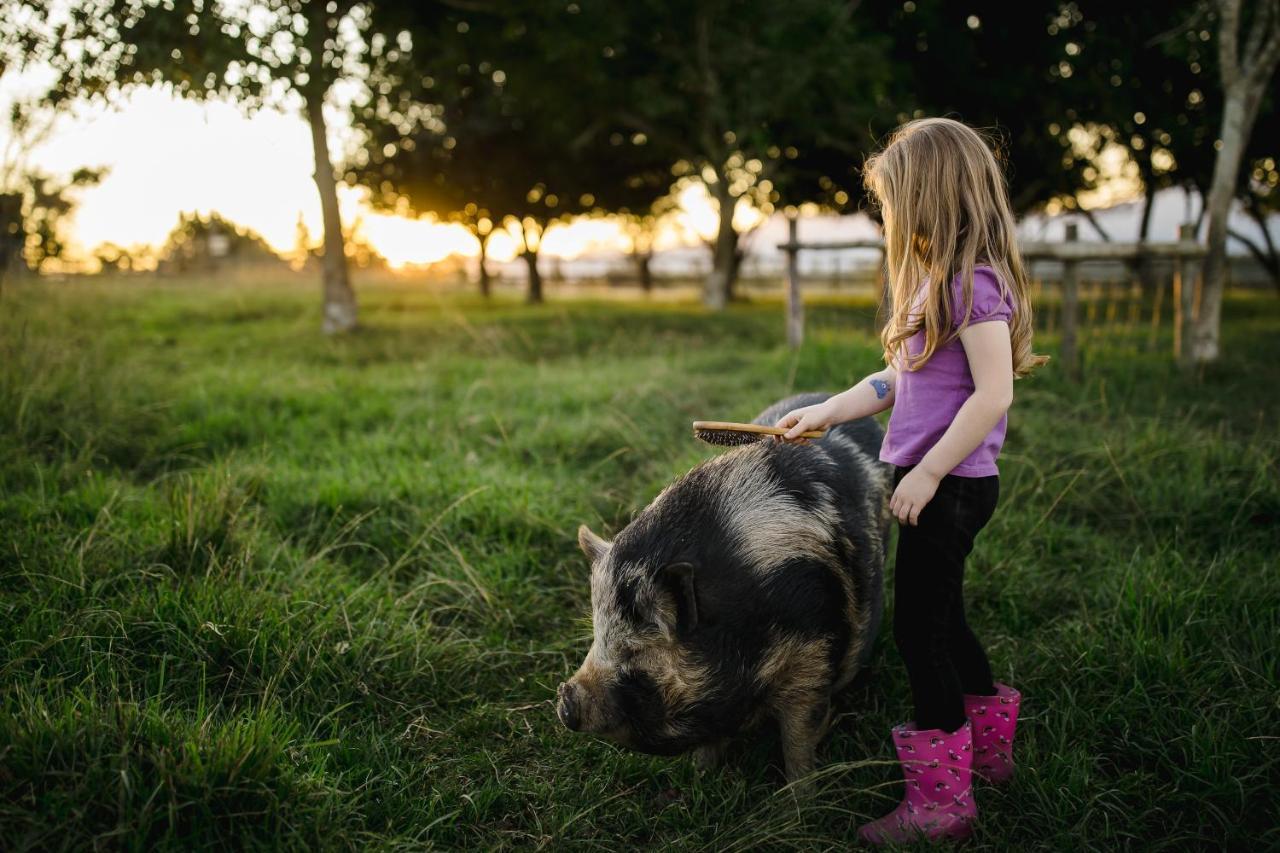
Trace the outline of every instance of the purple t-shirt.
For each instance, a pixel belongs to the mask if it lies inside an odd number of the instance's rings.
[[[915,372],[899,368],[894,404],[880,454],[880,460],[901,466],[917,464],[945,433],[962,405],[975,389],[964,348],[958,337],[938,347],[925,365]],[[1013,313],[1011,297],[1002,298],[998,280],[989,266],[976,266],[973,279],[973,302],[968,324],[994,320],[1010,321]],[[949,473],[960,476],[977,477],[998,474],[996,461],[1006,433],[1007,416],[1003,416],[977,448]],[[953,329],[961,325],[965,309],[962,280],[958,275],[951,283]],[[906,341],[907,355],[914,356],[923,351],[925,334],[922,329]],[[925,290],[921,287],[914,306],[921,305]]]

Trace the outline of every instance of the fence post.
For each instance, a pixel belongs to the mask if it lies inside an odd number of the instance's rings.
[[[1068,377],[1074,379],[1078,377],[1079,371],[1077,349],[1078,285],[1078,262],[1071,258],[1063,258],[1062,289],[1063,293],[1062,306],[1062,331],[1061,354]],[[1078,224],[1070,223],[1065,226],[1064,240],[1069,243],[1078,241]]]
[[[787,317],[786,324],[788,345],[792,350],[800,348],[803,339],[804,325],[804,313],[801,298],[798,265],[798,235],[797,218],[795,214],[788,214],[788,242],[786,248],[786,299]]]
[[[1188,363],[1189,352],[1186,343],[1189,339],[1193,317],[1195,288],[1193,281],[1189,280],[1189,274],[1192,269],[1191,260],[1179,254],[1175,260],[1174,297],[1174,328],[1173,332],[1175,360],[1184,365]],[[1195,240],[1195,224],[1184,224],[1179,227],[1179,241]]]
[[[1155,287],[1148,334],[1147,349],[1153,352],[1156,348],[1158,335],[1162,319],[1163,302],[1165,297],[1166,285],[1162,279],[1157,282]],[[1176,268],[1172,285],[1174,292],[1172,298],[1176,304],[1177,299]],[[1178,334],[1175,321],[1175,349]]]

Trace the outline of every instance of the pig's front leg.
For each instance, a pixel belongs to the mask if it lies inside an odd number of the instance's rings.
[[[723,763],[729,742],[729,738],[721,738],[696,747],[693,756],[695,766],[701,773],[717,769]]]
[[[798,793],[805,795],[812,793],[812,781],[801,781],[815,769],[817,745],[826,732],[830,715],[830,696],[825,690],[811,693],[787,696],[787,701],[776,706],[775,712],[780,729],[786,777]]]

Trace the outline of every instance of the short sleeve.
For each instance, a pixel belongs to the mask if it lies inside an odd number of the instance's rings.
[[[989,268],[979,267],[974,270],[973,279],[973,301],[969,321],[970,325],[986,321],[1002,320],[1008,322],[1012,319],[1013,311],[1010,296],[1002,296],[999,280]],[[956,327],[962,325],[965,314],[965,307],[962,277],[958,276],[953,279],[952,290],[953,321]]]

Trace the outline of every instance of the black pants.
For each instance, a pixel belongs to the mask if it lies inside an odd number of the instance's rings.
[[[965,620],[962,586],[965,560],[973,547],[974,539],[993,514],[999,495],[999,475],[975,478],[948,475],[943,478],[934,497],[918,515],[918,526],[900,525],[895,559],[894,638],[908,672],[913,697],[916,728],[954,731],[964,724],[963,694],[995,694],[990,664],[980,643]],[[894,478],[894,487],[915,466],[897,466]]]

